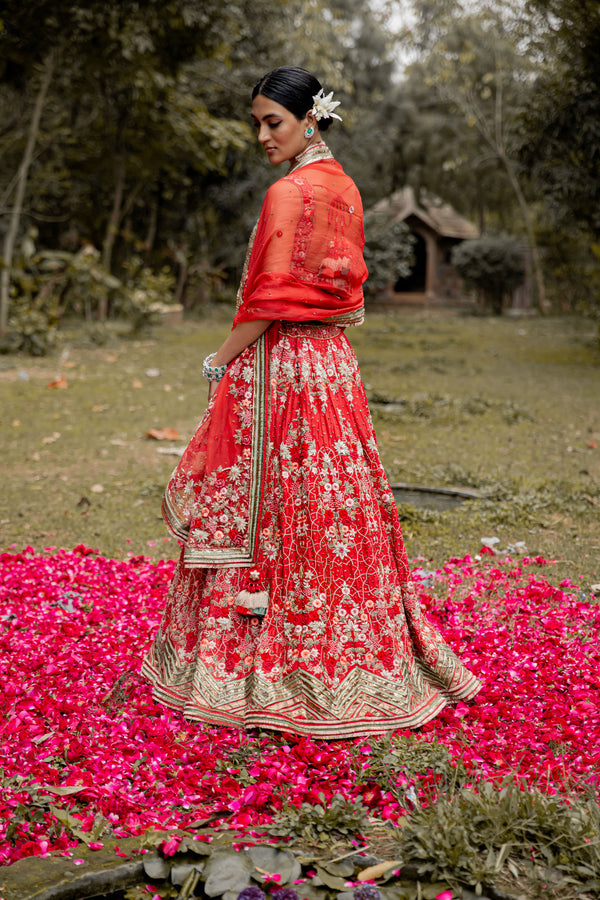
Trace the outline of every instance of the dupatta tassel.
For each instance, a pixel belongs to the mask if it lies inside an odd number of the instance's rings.
[[[240,615],[255,616],[264,616],[267,611],[269,599],[269,593],[264,586],[261,574],[257,569],[250,569],[243,588],[238,593],[235,598],[236,610]]]

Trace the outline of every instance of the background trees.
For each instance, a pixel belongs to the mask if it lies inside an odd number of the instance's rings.
[[[248,117],[248,91],[265,70],[290,61],[311,68],[343,101],[344,126],[330,130],[327,139],[361,189],[366,207],[406,184],[440,196],[491,233],[525,234],[530,247],[542,307],[546,278],[554,301],[596,306],[600,193],[599,18],[597,0],[526,0],[413,0],[409,28],[397,26],[395,2],[374,8],[360,0],[201,0],[109,0],[71,0],[57,5],[46,0],[5,0],[0,6],[0,227],[4,263],[0,277],[0,331],[5,330],[10,306],[23,291],[13,273],[26,269],[35,282],[38,250],[77,253],[86,242],[98,249],[106,275],[130,278],[132,255],[158,272],[167,265],[175,280],[175,293],[188,307],[236,282],[249,232],[265,188],[276,176],[256,148]],[[581,262],[587,269],[586,291],[577,290],[572,280]],[[101,319],[112,312],[109,293],[92,311]]]

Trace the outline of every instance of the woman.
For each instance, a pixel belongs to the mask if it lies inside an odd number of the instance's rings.
[[[143,666],[158,699],[193,719],[250,728],[257,726],[327,738],[368,735],[425,723],[453,700],[472,698],[481,687],[423,616],[413,589],[394,500],[381,463],[356,360],[343,329],[363,319],[364,243],[360,194],[321,139],[339,106],[308,71],[284,66],[266,75],[253,90],[252,113],[258,136],[271,164],[290,162],[289,172],[269,189],[249,248],[232,331],[221,347],[203,365],[210,384],[208,410],[167,487],[162,511],[169,528],[184,544],[161,625]]]

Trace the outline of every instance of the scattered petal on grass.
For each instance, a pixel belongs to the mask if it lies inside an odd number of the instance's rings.
[[[150,439],[159,440],[176,441],[182,439],[177,429],[170,427],[163,427],[165,428],[157,429],[153,428],[145,432],[145,437]]]
[[[61,375],[46,385],[48,389],[65,389],[68,387],[68,383],[64,376]]]
[[[107,560],[82,545],[73,550],[6,552],[0,554],[0,670],[6,715],[0,721],[0,769],[4,774],[0,802],[0,864],[47,853],[68,853],[103,820],[117,840],[154,829],[190,828],[200,820],[249,832],[270,822],[283,805],[327,802],[336,794],[362,801],[374,817],[396,821],[407,811],[393,795],[372,783],[357,783],[357,767],[369,766],[369,740],[323,741],[289,735],[251,735],[228,728],[191,723],[154,701],[150,687],[138,676],[141,659],[158,625],[174,564],[135,556],[125,561]],[[546,560],[525,558],[517,563],[487,555],[479,562],[468,557],[449,561],[435,578],[414,576],[424,609],[485,686],[475,703],[448,709],[417,732],[417,740],[439,740],[478,777],[496,781],[516,772],[522,783],[553,793],[579,786],[600,786],[600,606],[569,581],[553,587],[542,574]],[[433,775],[424,772],[405,788],[417,801],[425,797]],[[252,784],[240,778],[240,752]]]

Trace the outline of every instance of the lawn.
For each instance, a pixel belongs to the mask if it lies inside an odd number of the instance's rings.
[[[578,578],[586,589],[600,580],[600,355],[593,322],[574,318],[499,319],[445,314],[371,313],[363,327],[349,330],[373,404],[373,415],[383,458],[392,482],[479,488],[484,499],[448,513],[401,508],[409,553],[437,566],[451,556],[478,552],[482,537],[498,537],[500,547],[524,543],[528,553],[556,559],[556,579]],[[224,311],[207,320],[162,329],[146,340],[109,340],[105,347],[86,342],[80,329],[68,332],[59,353],[48,359],[0,357],[1,449],[5,478],[0,500],[0,546],[69,547],[82,542],[113,558],[150,553],[155,558],[173,558],[177,549],[168,540],[159,513],[162,490],[176,459],[172,454],[190,438],[206,404],[206,386],[200,374],[202,358],[228,333],[229,315]],[[182,439],[171,442],[144,438],[149,429],[176,428]]]

